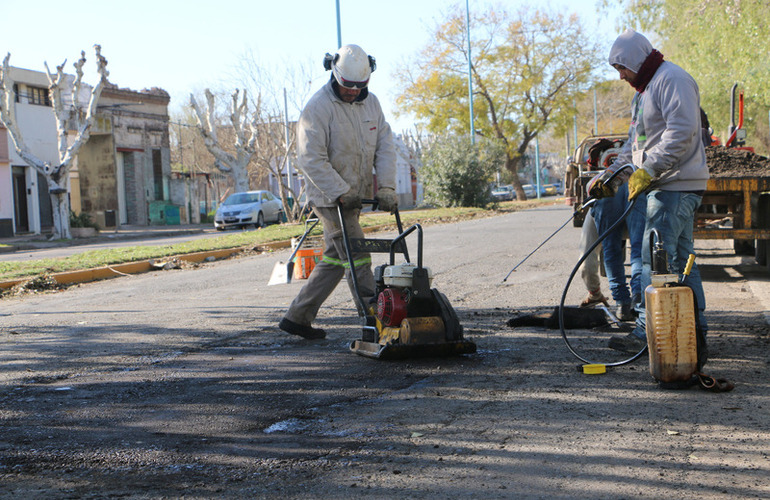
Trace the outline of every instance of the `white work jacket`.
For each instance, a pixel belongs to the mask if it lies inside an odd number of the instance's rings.
[[[344,102],[335,95],[330,81],[313,95],[300,116],[297,131],[298,168],[306,175],[308,199],[312,205],[322,207],[333,207],[340,196],[352,188],[357,189],[359,196],[365,199],[373,197],[373,168],[376,172],[378,187],[396,188],[396,157],[391,129],[385,119],[378,99],[370,92],[363,100],[350,103]]]

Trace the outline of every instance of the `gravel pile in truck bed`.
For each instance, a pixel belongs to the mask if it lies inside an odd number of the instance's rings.
[[[719,146],[706,147],[706,158],[710,173],[712,177],[770,177],[770,158],[758,155],[749,151]]]

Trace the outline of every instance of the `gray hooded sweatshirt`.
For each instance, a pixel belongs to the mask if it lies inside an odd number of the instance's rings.
[[[363,100],[347,103],[336,97],[330,81],[309,100],[300,117],[297,130],[298,166],[308,179],[307,194],[312,205],[320,207],[334,207],[337,199],[353,187],[363,199],[373,197],[373,168],[377,175],[378,187],[396,188],[396,157],[391,128],[385,119],[378,99],[370,92]]]
[[[635,167],[644,169],[654,178],[662,176],[658,189],[669,191],[705,191],[709,175],[701,134],[699,89],[694,79],[683,68],[664,60],[642,93],[636,93],[632,102],[632,122],[629,131],[629,138],[615,162],[617,166],[634,163]],[[609,55],[609,63],[621,65],[637,73],[653,48],[649,41],[642,35],[632,30],[626,30],[614,42]]]

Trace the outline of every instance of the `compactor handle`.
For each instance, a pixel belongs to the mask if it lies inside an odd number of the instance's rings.
[[[695,256],[694,254],[690,254],[687,261],[683,274],[682,278],[681,283],[684,283],[685,279],[688,277],[691,272],[695,260]]]
[[[683,273],[685,276],[689,276],[689,275],[691,271],[695,260],[695,256],[694,254],[690,254],[687,261],[685,269]]]

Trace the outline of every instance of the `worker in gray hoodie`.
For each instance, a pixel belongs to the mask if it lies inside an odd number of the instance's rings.
[[[620,183],[628,181],[629,201],[641,196],[646,196],[647,206],[642,252],[643,264],[641,289],[645,290],[651,282],[651,233],[657,231],[668,257],[668,272],[682,274],[689,256],[694,253],[693,235],[694,219],[709,177],[704,145],[701,139],[700,102],[698,85],[692,77],[679,66],[664,60],[663,55],[653,47],[646,37],[632,30],[626,30],[615,41],[610,51],[609,62],[618,72],[621,79],[626,81],[637,91],[632,101],[632,116],[628,139],[612,166],[589,185],[589,194],[600,197],[613,195]],[[646,346],[645,316],[645,303],[642,299],[635,329],[627,336],[612,337],[610,347],[624,352],[637,353]],[[704,312],[706,305],[701,279],[696,263],[685,283],[692,289],[697,302],[699,327],[705,336],[707,324]],[[610,175],[627,165],[633,166],[624,169],[612,182],[605,184]]]
[[[362,199],[373,198],[373,170],[377,176],[377,192],[375,196],[381,210],[393,212],[397,208],[396,183],[396,156],[391,129],[384,117],[379,101],[368,89],[369,77],[376,67],[375,60],[357,45],[344,45],[334,55],[326,54],[323,67],[333,73],[326,85],[316,92],[302,111],[297,127],[297,162],[306,179],[309,202],[323,224],[324,249],[322,258],[278,325],[281,330],[308,339],[322,339],[327,332],[311,325],[320,307],[346,274],[351,291],[355,294],[349,273],[355,271],[361,297],[356,303],[367,304],[376,291],[369,253],[353,253],[354,270],[349,269],[338,213],[340,206],[350,238],[364,238],[359,221]]]

